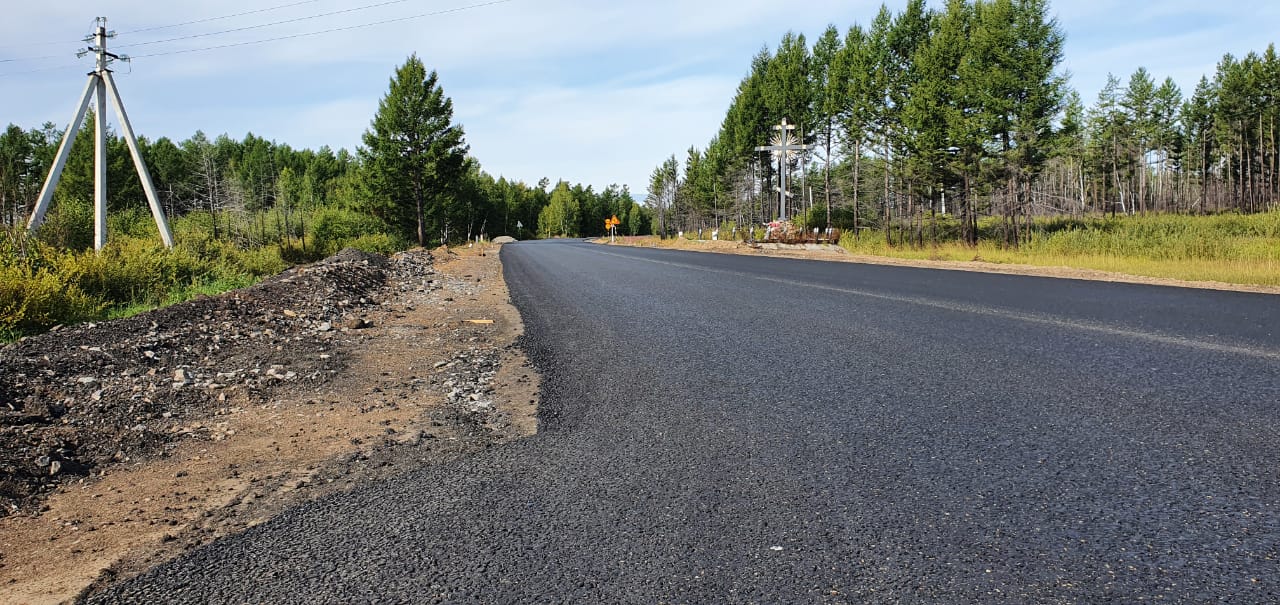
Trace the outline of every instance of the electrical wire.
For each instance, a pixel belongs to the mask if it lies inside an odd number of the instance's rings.
[[[34,61],[65,57],[66,55],[59,54],[61,55],[48,55],[32,57],[19,57],[3,59],[0,59],[0,63],[4,63],[24,61]]]
[[[407,2],[412,0],[389,0],[383,2],[324,13],[265,23],[211,32],[202,33],[165,39],[118,45],[114,48],[130,48],[219,35],[224,34],[251,30],[321,18],[336,15],[343,14]]]
[[[514,0],[492,0],[492,1],[384,20],[361,24],[250,41],[232,43],[198,48],[133,55],[132,59],[192,53],[235,47],[253,45],[352,30],[454,13],[508,3]],[[21,71],[0,73],[1,77],[61,70],[84,66],[78,63]]]
[[[304,0],[286,4],[215,17],[205,18],[167,25],[148,27],[125,31],[119,33],[122,35],[154,31],[210,22],[272,11],[307,4],[312,4],[320,0]]]
[[[67,64],[21,71],[8,72],[0,73],[0,77],[29,74],[52,71],[67,70],[76,67],[84,67],[84,65],[79,63],[74,64]]]
[[[119,32],[123,35],[168,29],[190,25],[205,23],[278,10],[308,4],[312,4],[321,0],[303,0],[285,4],[220,16],[204,18],[166,25],[148,27]],[[82,41],[71,42],[54,41],[7,45],[0,45],[0,49],[41,47],[45,46],[78,44]],[[29,57],[0,60],[2,62],[51,58],[45,55],[44,57]]]
[[[454,13],[512,2],[514,0],[495,0],[486,2],[414,15],[355,25],[328,29],[252,41],[241,42],[198,48],[152,53],[140,55],[132,55],[132,59],[182,54],[258,44],[352,30],[386,24]]]

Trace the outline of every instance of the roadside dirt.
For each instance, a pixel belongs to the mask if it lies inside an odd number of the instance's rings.
[[[417,250],[387,259],[348,252],[313,266],[296,269],[253,288],[199,300],[125,320],[58,331],[0,349],[0,409],[9,413],[0,424],[0,495],[9,515],[0,520],[0,603],[52,603],[70,601],[220,537],[266,521],[286,507],[534,433],[539,380],[515,342],[523,329],[503,282],[497,247],[460,252]]]
[[[595,242],[609,245],[630,245],[640,247],[655,247],[714,253],[799,258],[805,259],[952,270],[1112,282],[1272,294],[1280,294],[1280,286],[1248,285],[1209,281],[1192,281],[1142,276],[1088,269],[997,263],[979,261],[918,260],[851,254],[836,245],[823,250],[795,249],[775,249],[751,246],[741,242],[719,241],[694,241],[666,242],[656,247],[644,240],[628,243],[621,240],[614,244],[602,239]]]

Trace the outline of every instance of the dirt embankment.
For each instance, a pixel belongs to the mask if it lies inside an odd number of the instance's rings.
[[[534,433],[538,379],[514,342],[523,329],[503,283],[496,248],[463,253],[415,251],[387,258],[350,251],[314,265],[296,268],[249,289],[197,300],[123,320],[60,330],[0,348],[0,523],[0,602],[37,603],[71,600],[89,587],[122,579],[198,545],[268,519],[287,506]]]

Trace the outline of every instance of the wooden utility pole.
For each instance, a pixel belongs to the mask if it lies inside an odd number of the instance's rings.
[[[105,245],[107,237],[106,209],[107,191],[106,124],[106,98],[108,92],[160,234],[165,246],[172,248],[173,240],[168,224],[123,105],[121,98],[108,65],[115,60],[129,61],[128,57],[106,52],[106,40],[116,35],[106,29],[106,17],[98,17],[95,33],[84,39],[91,45],[77,54],[80,58],[90,53],[97,54],[95,70],[88,74],[88,81],[74,116],[59,147],[56,158],[44,185],[28,223],[28,231],[33,232],[42,224],[59,180],[64,169],[71,149],[87,111],[91,98],[96,98],[95,108],[94,231],[94,250],[101,250]]]

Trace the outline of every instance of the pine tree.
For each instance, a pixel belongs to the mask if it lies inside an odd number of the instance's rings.
[[[368,188],[373,197],[370,210],[385,221],[415,235],[419,245],[426,246],[431,228],[439,229],[445,240],[449,229],[447,206],[461,182],[467,150],[462,127],[453,123],[453,101],[445,95],[434,70],[429,73],[416,54],[409,57],[391,78],[388,92],[379,103],[378,111],[363,138],[364,145],[359,151]]]
[[[931,36],[916,54],[913,68],[915,73],[903,110],[903,123],[908,134],[906,147],[909,153],[910,172],[918,185],[933,193],[930,200],[931,205],[940,200],[947,187],[957,184],[960,179],[953,161],[960,150],[962,130],[957,127],[964,114],[963,109],[964,93],[959,75],[972,20],[971,9],[965,0],[950,0],[945,11],[934,16]]]
[[[656,167],[651,177],[647,202],[651,209],[657,214],[658,226],[658,235],[665,239],[669,234],[672,224],[672,209],[676,202],[679,186],[679,162],[673,154],[661,165]]]
[[[813,90],[809,82],[811,59],[804,35],[788,32],[783,38],[767,69],[765,76],[764,99],[768,114],[768,129],[785,118],[802,129],[804,138],[810,138],[814,131],[812,104]],[[764,130],[766,134],[772,131]]]
[[[35,170],[33,137],[16,125],[10,124],[0,136],[0,213],[3,217],[3,226],[12,227],[19,225],[28,212],[28,199],[34,183],[38,178]]]
[[[831,228],[832,199],[831,193],[831,166],[835,144],[836,123],[840,113],[844,91],[848,77],[846,64],[842,59],[841,39],[836,25],[829,25],[815,46],[812,61],[812,75],[814,110],[816,117],[816,133],[824,153],[823,164],[824,194],[826,209],[826,227]]]
[[[1155,82],[1144,67],[1139,67],[1132,75],[1121,99],[1121,104],[1128,114],[1131,139],[1126,146],[1132,158],[1136,179],[1134,211],[1145,213],[1147,200],[1147,156],[1152,146],[1153,135],[1156,128],[1154,107],[1155,97]]]
[[[1057,20],[1048,15],[1048,0],[1014,0],[1014,19],[1013,24],[1015,44],[1011,51],[1018,86],[1013,90],[1013,141],[1016,149],[1012,159],[1018,187],[1015,197],[1018,208],[1025,216],[1029,228],[1032,214],[1028,209],[1031,204],[1032,185],[1043,169],[1054,146],[1054,125],[1063,109],[1067,87],[1065,76],[1057,71],[1062,61],[1065,36]]]
[[[1205,75],[1199,82],[1191,98],[1185,102],[1181,110],[1181,121],[1186,136],[1187,164],[1198,178],[1199,183],[1197,200],[1194,206],[1199,213],[1207,212],[1209,183],[1211,176],[1212,159],[1216,151],[1212,134],[1213,124],[1213,106],[1216,102],[1217,90]]]
[[[875,114],[874,109],[879,106],[880,100],[876,97],[874,84],[873,57],[867,34],[861,27],[855,24],[848,30],[840,55],[840,63],[845,76],[843,101],[840,111],[840,128],[847,155],[851,157],[852,223],[855,238],[859,238],[860,211],[861,167],[863,151],[870,136]]]
[[[1168,197],[1173,193],[1167,179],[1169,175],[1178,173],[1182,161],[1184,137],[1178,121],[1178,113],[1183,102],[1181,90],[1172,78],[1166,78],[1154,93],[1153,112],[1152,148],[1156,155],[1156,200],[1159,205],[1158,210],[1167,210],[1169,203]]]

